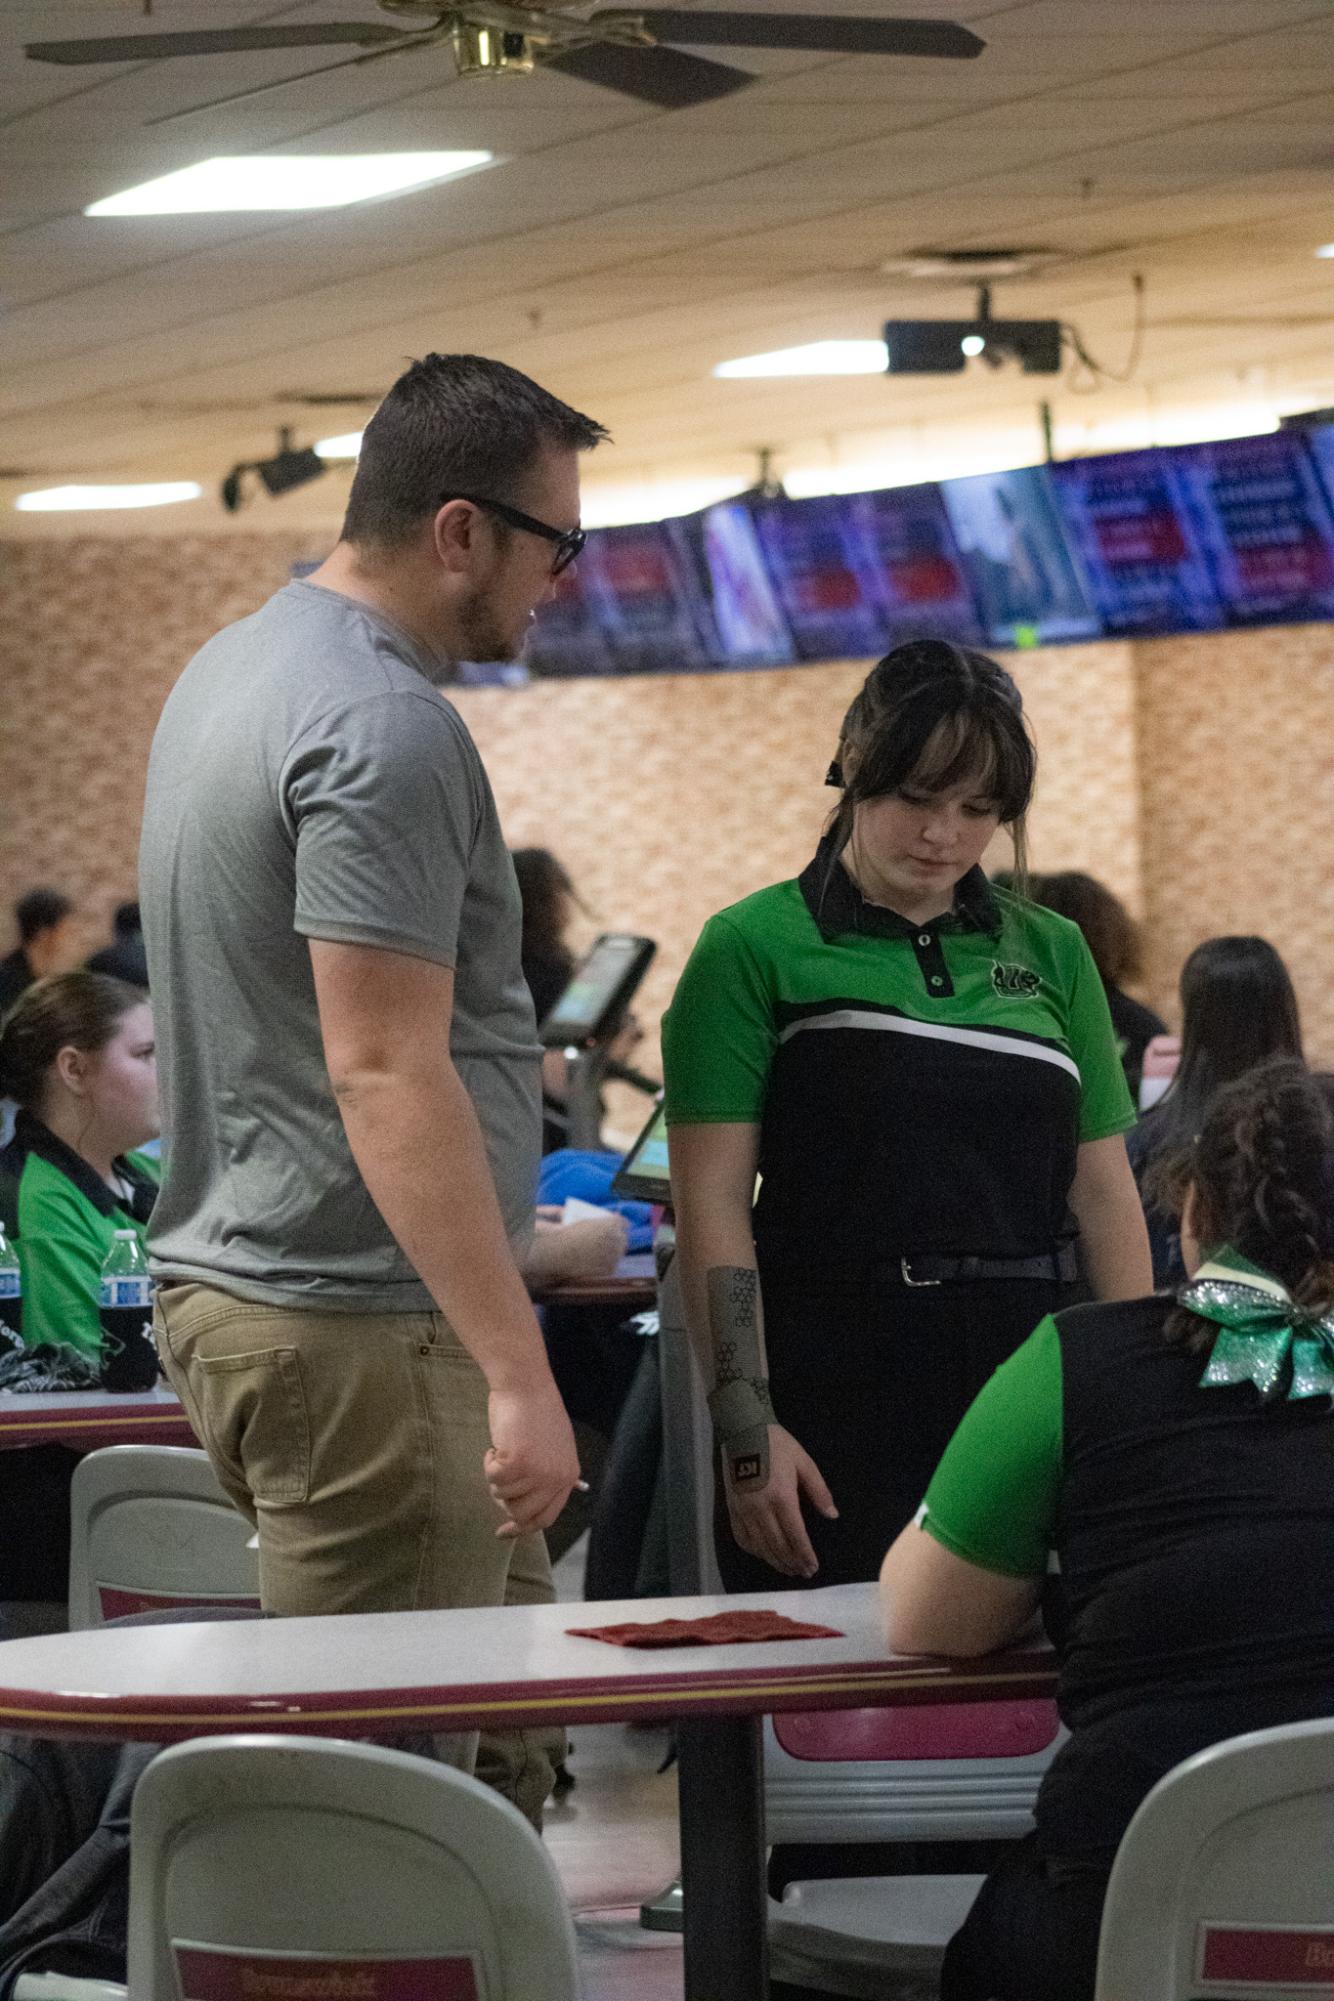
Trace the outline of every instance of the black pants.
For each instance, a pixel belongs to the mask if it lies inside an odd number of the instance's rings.
[[[1036,1850],[1036,1836],[1016,1844],[987,1878],[966,1921],[947,1948],[941,1980],[941,2001],[1093,2001],[1100,1926],[1109,1874],[1046,1863]]]
[[[946,1444],[977,1392],[1047,1313],[1075,1303],[1081,1293],[1054,1280],[996,1280],[916,1288],[868,1285],[831,1290],[801,1289],[784,1278],[762,1273],[766,1341],[775,1413],[819,1466],[840,1513],[833,1523],[806,1506],[806,1525],[820,1565],[815,1585],[874,1580],[889,1544],[916,1512]],[[715,1533],[720,1572],[730,1592],[801,1588],[806,1580],[784,1577],[737,1547],[730,1532],[721,1483]]]
[[[64,1601],[69,1588],[70,1485],[81,1454],[55,1443],[0,1451],[0,1600],[35,1601]]]

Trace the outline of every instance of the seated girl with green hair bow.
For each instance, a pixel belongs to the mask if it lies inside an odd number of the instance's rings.
[[[1334,1079],[1282,1058],[1252,1071],[1213,1098],[1195,1143],[1160,1171],[1156,1198],[1179,1208],[1188,1281],[1173,1294],[1075,1307],[1048,1317],[981,1391],[946,1449],[915,1522],[895,1542],[881,1571],[887,1634],[895,1650],[967,1657],[1007,1645],[1032,1618],[1054,1551],[1064,1605],[1059,1704],[1071,1734],[1043,1779],[1033,1833],[992,1872],[945,1957],[941,2001],[1092,2001],[1101,1910],[1115,1850],[1139,1803],[1168,1770],[1206,1746],[1249,1731],[1328,1715],[1334,1686]]]

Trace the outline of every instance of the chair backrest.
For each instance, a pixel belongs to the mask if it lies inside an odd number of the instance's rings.
[[[930,1704],[906,1708],[790,1714],[766,1720],[764,1742],[767,1831],[771,1842],[914,1841],[1000,1839],[1027,1833],[1038,1786],[1063,1736],[1054,1702],[1034,1700],[984,1704]]]
[[[248,1546],[252,1527],[223,1493],[203,1450],[158,1445],[116,1445],[89,1453],[76,1467],[71,1488],[70,1628],[78,1631],[128,1613],[178,1606],[213,1604],[259,1607],[258,1554]]]
[[[558,1876],[540,1839],[513,1805],[471,1777],[427,1759],[375,1746],[304,1738],[246,1735],[189,1741],[158,1756],[140,1779],[132,1809],[129,1988],[136,2001],[244,2001],[306,1993],[398,2001],[579,2001],[574,1931]]]
[[[1224,1742],[1187,1760],[1165,1776],[1141,1804],[1121,1843],[1111,1875],[1100,1939],[1095,2001],[1187,2001],[1187,1997],[1278,1997],[1334,1995],[1334,1719],[1271,1728]]]

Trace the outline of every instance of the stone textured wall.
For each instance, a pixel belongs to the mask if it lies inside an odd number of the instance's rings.
[[[1224,929],[1268,935],[1293,965],[1312,1051],[1334,1063],[1334,627],[1315,626],[1167,640],[1046,649],[1014,658],[1039,744],[1042,771],[1030,842],[1035,867],[1084,867],[1108,880],[1147,921],[1147,995],[1170,1017],[1179,962],[1197,940]],[[803,865],[833,797],[821,784],[841,717],[866,663],[834,663],[761,673],[536,683],[526,690],[460,690],[456,697],[487,760],[511,842],[548,844],[564,858],[599,924],[651,931],[661,948],[641,1001],[652,1068],[656,1023],[693,936],[711,911]],[[308,550],[300,538],[252,535],[213,539],[0,543],[0,910],[35,881],[67,887],[99,930],[116,901],[133,892],[139,811],[148,743],[164,696],[189,654],[217,627],[254,609]]]

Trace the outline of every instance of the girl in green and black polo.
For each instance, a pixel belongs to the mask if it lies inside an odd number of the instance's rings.
[[[152,1014],[144,992],[108,975],[75,971],[41,980],[26,990],[0,1028],[0,1093],[18,1103],[14,1137],[0,1153],[0,1217],[18,1249],[22,1275],[22,1333],[27,1346],[61,1342],[96,1362],[102,1353],[98,1298],[101,1268],[118,1229],[134,1228],[142,1238],[159,1182],[158,1164],[137,1150],[159,1134]]]
[[[712,918],[695,946],[664,1026],[666,1097],[682,1275],[691,1330],[708,1363],[727,1508],[718,1539],[722,1574],[731,1589],[771,1589],[781,1576],[832,1583],[873,1578],[888,1539],[910,1518],[941,1449],[974,1394],[1044,1313],[1072,1296],[1078,1235],[1083,1268],[1099,1297],[1131,1297],[1149,1288],[1145,1230],[1121,1135],[1135,1123],[1100,979],[1075,926],[987,883],[980,858],[999,824],[1012,830],[1019,856],[1036,763],[1015,684],[993,660],[942,641],[899,647],[874,669],[846,717],[831,778],[844,796],[816,856],[798,878],[762,891]]]
[[[0,1026],[0,1093],[19,1105],[14,1136],[0,1153],[0,1217],[19,1254],[23,1288],[20,1330],[28,1347],[61,1342],[97,1364],[102,1356],[98,1295],[102,1265],[118,1228],[143,1230],[157,1189],[157,1164],[136,1151],[159,1132],[152,1016],[144,992],[107,975],[75,972],[47,977],[28,987]],[[70,1481],[79,1454],[56,1443],[0,1454],[0,1600],[55,1601],[67,1592]]]
[[[1330,1715],[1334,1658],[1334,1081],[1281,1058],[1218,1091],[1172,1177],[1189,1183],[1181,1243],[1190,1277],[1177,1291],[1110,1305],[1084,1305],[1046,1319],[977,1396],[930,1481],[919,1516],[890,1550],[883,1569],[888,1641],[897,1650],[975,1656],[1009,1644],[1031,1616],[1055,1549],[1065,1610],[1059,1703],[1070,1734],[1038,1792],[1035,1834],[1008,1849],[946,1955],[942,2001],[1093,2001],[1100,1922],[1113,1857],[1139,1804],[1169,1769],[1207,1746],[1254,1730]]]

